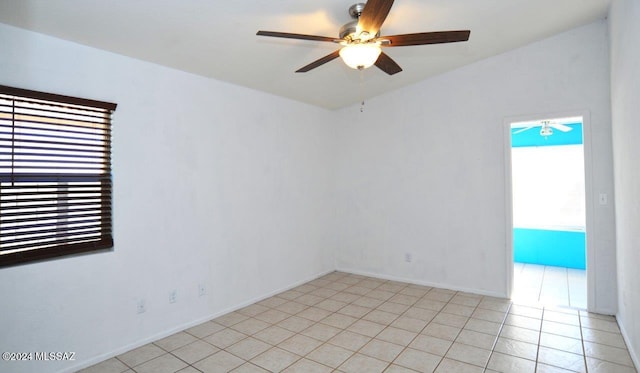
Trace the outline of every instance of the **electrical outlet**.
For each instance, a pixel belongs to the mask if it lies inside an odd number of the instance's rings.
[[[176,303],[177,299],[177,290],[174,290],[169,293],[169,303]]]
[[[201,283],[201,284],[198,285],[198,294],[200,298],[206,294],[206,290],[205,285]]]
[[[145,300],[143,299],[141,299],[137,301],[137,313],[140,314],[146,312],[146,307]]]
[[[412,254],[410,253],[405,253],[405,262],[409,263],[412,262]]]

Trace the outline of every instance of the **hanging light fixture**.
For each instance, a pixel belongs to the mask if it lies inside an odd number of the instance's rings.
[[[546,137],[550,136],[553,134],[553,130],[550,125],[550,121],[542,121],[542,127],[541,125],[540,135]]]
[[[354,69],[362,70],[370,67],[375,64],[381,52],[381,48],[379,43],[353,43],[345,46],[338,52],[345,64]]]

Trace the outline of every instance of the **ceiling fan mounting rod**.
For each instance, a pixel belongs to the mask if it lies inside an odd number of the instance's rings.
[[[348,9],[348,11],[349,15],[354,19],[358,20],[360,16],[365,7],[366,3],[358,3],[353,5]]]
[[[348,8],[348,12],[353,20],[345,24],[340,28],[339,35],[340,39],[344,39],[348,43],[356,42],[357,43],[361,42],[364,43],[368,41],[376,38],[380,36],[379,30],[375,35],[371,36],[368,30],[358,30],[359,21],[361,14],[365,7],[366,3],[357,3]]]

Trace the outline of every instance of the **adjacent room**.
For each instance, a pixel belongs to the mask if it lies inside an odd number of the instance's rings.
[[[531,122],[517,122],[511,124],[511,182],[513,233],[514,283],[511,299],[519,303],[524,303],[571,307],[586,309],[586,254],[585,165],[582,116],[565,118],[544,119]],[[603,194],[601,204],[607,203]]]
[[[518,372],[636,372],[640,364],[640,175],[638,171],[640,128],[640,2],[636,0],[447,1],[371,0],[364,5],[339,0],[266,2],[7,0],[0,2],[0,347],[2,372]],[[540,177],[516,185],[514,164],[556,163],[558,154],[584,162],[567,172],[544,166],[535,172],[556,171],[554,190],[541,190],[542,202],[524,199],[531,208],[562,207],[548,216],[522,214],[516,192],[530,188]],[[516,131],[548,143],[579,132],[581,142],[551,155],[539,145],[511,148]],[[537,299],[517,297],[526,263],[545,267]],[[522,243],[533,233],[547,234],[548,252],[563,254],[547,264],[534,263],[547,254]],[[566,302],[549,303],[541,295],[547,269],[547,291],[566,294]]]

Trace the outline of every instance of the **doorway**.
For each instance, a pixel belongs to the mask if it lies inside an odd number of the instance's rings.
[[[587,309],[586,191],[584,135],[583,116],[570,117],[551,117],[520,121],[510,121],[509,126],[510,189],[511,193],[510,209],[511,224],[509,228],[511,236],[512,300],[518,303]]]

